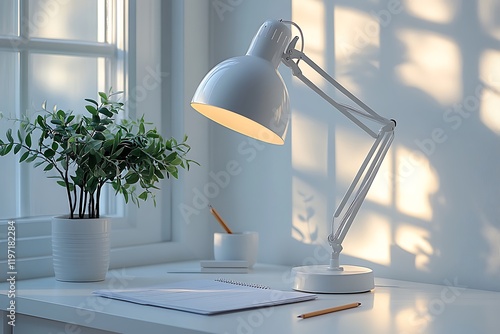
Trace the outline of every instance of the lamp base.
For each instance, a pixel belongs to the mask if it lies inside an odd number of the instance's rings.
[[[374,288],[374,280],[373,271],[369,268],[347,265],[343,266],[344,271],[329,269],[329,265],[313,265],[309,266],[294,267],[291,271],[294,278],[294,282],[293,289],[299,291],[317,293],[355,293],[368,292]]]

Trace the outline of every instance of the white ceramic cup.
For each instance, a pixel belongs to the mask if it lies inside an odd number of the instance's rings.
[[[258,232],[242,232],[240,233],[234,232],[232,233],[214,233],[214,257],[217,261],[240,260],[245,260],[248,262],[248,266],[251,267],[255,264],[257,258],[258,248]]]

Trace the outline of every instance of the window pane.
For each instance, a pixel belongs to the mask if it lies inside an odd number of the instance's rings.
[[[18,28],[17,30],[18,22],[18,17],[17,0],[0,0],[0,35],[18,35]]]
[[[103,63],[102,58],[40,54],[32,54],[30,59],[29,76],[30,90],[31,94],[30,98],[31,108],[35,110],[39,110],[42,102],[46,100],[48,107],[57,104],[58,108],[65,110],[74,110],[76,114],[83,110],[86,103],[83,98],[97,98],[98,89],[103,86],[99,81],[102,76],[97,73],[104,71],[101,68]]]
[[[29,74],[30,94],[29,100],[31,104],[29,113],[39,110],[42,102],[46,100],[48,110],[57,104],[57,109],[72,110],[77,114],[83,113],[85,104],[84,98],[97,98],[97,93],[100,87],[98,74],[100,66],[103,62],[101,58],[39,54],[32,54],[30,60]],[[40,215],[63,214],[68,212],[67,203],[64,190],[61,186],[57,185],[53,179],[47,179],[47,174],[41,169],[29,168],[29,183],[31,191],[27,194],[30,215]],[[52,196],[42,196],[48,193]]]
[[[7,129],[12,127],[12,123],[7,119],[11,117],[16,117],[17,112],[18,86],[18,77],[19,73],[18,60],[18,53],[0,52],[0,72],[2,75],[0,82],[0,111],[3,115],[3,119],[0,120],[0,138],[5,141],[6,139],[5,134]],[[2,180],[2,189],[0,192],[0,219],[12,218],[16,217],[16,205],[19,192],[16,182],[18,178],[18,157],[14,156],[12,152],[8,155],[0,158],[0,173]]]
[[[97,42],[104,40],[104,32],[105,16],[101,15],[105,9],[105,0],[66,1],[29,0],[29,24],[26,28],[30,37],[76,40]]]

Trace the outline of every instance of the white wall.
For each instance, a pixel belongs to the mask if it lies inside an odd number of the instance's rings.
[[[257,28],[268,18],[291,18],[301,26],[305,36],[305,52],[354,93],[382,115],[397,119],[396,139],[380,173],[352,229],[346,239],[342,262],[372,267],[378,276],[437,283],[451,282],[466,287],[500,290],[500,207],[497,203],[500,190],[500,137],[500,17],[494,15],[500,8],[494,0],[445,0],[307,1],[221,0],[210,2],[211,52],[210,65],[232,56],[244,54]],[[236,230],[258,230],[261,239],[259,261],[291,265],[299,265],[324,261],[328,258],[324,246],[335,204],[350,182],[372,140],[289,75],[283,64],[280,69],[289,88],[293,112],[291,128],[285,146],[273,146],[255,142],[210,122],[210,181],[190,192],[193,200],[208,199]],[[238,173],[228,179],[223,177],[229,161],[238,162]],[[305,74],[316,80],[317,76],[305,70]],[[319,85],[332,92],[322,81]]]
[[[193,164],[189,172],[182,170],[178,176],[183,182],[173,182],[172,185],[176,190],[172,199],[173,241],[182,244],[176,254],[172,254],[174,259],[184,258],[202,258],[211,251],[213,242],[207,236],[212,235],[213,228],[206,223],[210,214],[206,212],[185,210],[186,207],[192,208],[192,190],[207,183],[209,167],[209,152],[208,141],[209,135],[208,120],[202,116],[193,112],[189,104],[193,93],[199,82],[199,77],[205,74],[209,65],[206,55],[209,51],[209,42],[208,37],[209,19],[208,15],[209,9],[208,3],[195,0],[174,0],[171,5],[173,16],[171,26],[174,30],[172,34],[172,48],[169,55],[173,58],[171,62],[172,80],[172,91],[171,96],[172,108],[183,111],[183,113],[175,113],[172,120],[173,128],[172,135],[179,140],[186,134],[188,135],[188,144],[192,147],[188,157],[198,162],[200,166]]]

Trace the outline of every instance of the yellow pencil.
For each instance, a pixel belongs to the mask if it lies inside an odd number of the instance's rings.
[[[300,318],[304,319],[308,318],[325,314],[331,313],[348,309],[357,307],[361,305],[361,303],[357,302],[345,305],[335,307],[322,310],[320,310],[312,312],[299,315],[298,318]]]
[[[210,205],[209,204],[210,210],[210,211],[219,223],[228,234],[232,234],[232,232],[214,208]]]

